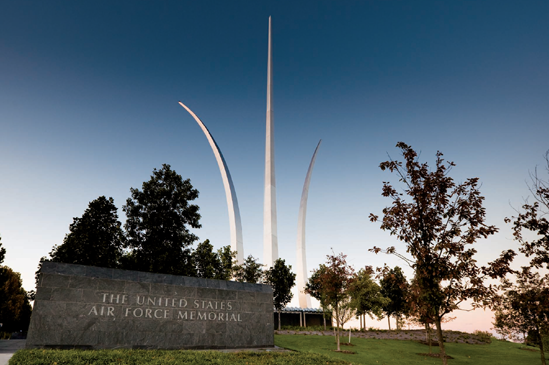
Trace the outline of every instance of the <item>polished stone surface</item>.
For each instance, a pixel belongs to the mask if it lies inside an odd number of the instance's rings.
[[[43,264],[27,339],[26,347],[99,349],[108,348],[208,349],[274,347],[272,288],[266,285],[243,283],[131,271],[49,262]]]

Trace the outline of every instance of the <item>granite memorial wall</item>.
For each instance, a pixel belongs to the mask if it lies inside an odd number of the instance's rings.
[[[26,344],[27,348],[84,348],[88,349],[113,348],[201,349],[270,347],[274,347],[272,288],[266,285],[206,279],[49,262],[43,262]]]

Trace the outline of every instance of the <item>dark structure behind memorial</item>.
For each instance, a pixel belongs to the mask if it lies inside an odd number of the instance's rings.
[[[103,268],[51,262],[44,262],[42,268],[26,344],[27,348],[147,348],[170,349],[239,348],[274,347],[272,288],[268,285],[243,283]]]
[[[286,307],[281,312],[281,326],[303,327],[305,329],[312,326],[324,326],[324,317],[321,309],[309,308]],[[326,325],[331,328],[332,325],[331,313],[325,313],[326,321]],[[278,329],[278,313],[274,311],[274,328]]]

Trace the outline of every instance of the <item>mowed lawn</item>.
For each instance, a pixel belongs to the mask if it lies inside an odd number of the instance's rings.
[[[341,346],[342,350],[352,351],[357,354],[347,354],[334,352],[336,345],[334,336],[298,335],[275,335],[275,345],[304,353],[322,354],[335,359],[340,359],[353,364],[375,365],[432,364],[439,364],[443,362],[438,358],[428,357],[417,355],[419,353],[429,353],[429,347],[413,341],[368,339],[354,338],[350,341],[356,346]],[[455,365],[468,364],[497,365],[520,365],[541,364],[540,353],[521,349],[523,345],[497,340],[493,340],[491,344],[481,345],[446,343],[446,353],[455,359],[449,360],[449,364]],[[433,347],[433,352],[438,353],[438,347]]]
[[[241,352],[225,353],[216,351],[122,350],[99,350],[95,351],[77,350],[19,350],[10,360],[9,365],[88,365],[92,364],[149,365],[187,364],[200,365],[314,365],[322,364],[335,365],[353,364],[376,365],[441,364],[441,360],[437,358],[421,356],[417,353],[428,353],[428,347],[413,341],[352,338],[352,342],[356,346],[342,346],[342,350],[352,351],[356,354],[347,354],[334,352],[336,345],[333,336],[299,335],[275,335],[275,345],[296,351],[286,352]],[[490,345],[475,345],[446,343],[447,353],[455,359],[448,360],[450,365],[470,364],[493,365],[528,365],[541,363],[539,352],[521,350],[522,345],[494,340]],[[438,352],[438,348],[433,348],[433,352]]]

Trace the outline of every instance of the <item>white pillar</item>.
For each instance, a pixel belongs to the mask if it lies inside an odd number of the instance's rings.
[[[271,17],[269,17],[268,50],[268,66],[267,89],[266,135],[265,164],[265,179],[264,202],[264,264],[268,267],[272,267],[278,256],[277,227],[276,194],[274,148],[274,120],[272,98],[272,63],[271,40]]]

